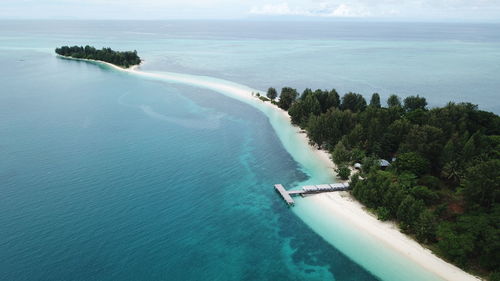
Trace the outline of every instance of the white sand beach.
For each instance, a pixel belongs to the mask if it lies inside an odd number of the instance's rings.
[[[323,214],[331,214],[340,217],[353,226],[357,228],[362,232],[367,233],[380,242],[404,255],[404,256],[428,270],[434,273],[444,280],[462,281],[471,280],[482,280],[445,261],[433,254],[430,250],[423,247],[413,239],[400,232],[395,224],[391,222],[384,222],[380,221],[372,214],[366,211],[363,205],[358,202],[347,192],[333,192],[310,196],[305,200],[311,200]]]

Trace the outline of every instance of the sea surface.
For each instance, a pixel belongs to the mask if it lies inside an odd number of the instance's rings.
[[[368,96],[377,91],[384,97],[396,92],[402,96],[417,94],[427,96],[430,105],[443,105],[449,101],[470,101],[489,111],[499,112],[500,25],[486,24],[375,23],[345,22],[161,21],[155,22],[92,21],[0,21],[0,219],[0,280],[440,280],[435,276],[339,221],[333,220],[332,229],[321,229],[312,207],[303,199],[291,211],[274,192],[272,185],[280,182],[290,189],[306,182],[333,180],[333,172],[328,175],[293,136],[293,128],[281,117],[258,105],[233,98],[229,94],[199,85],[208,80],[224,85],[262,90],[268,87],[335,88],[340,92],[356,91]],[[54,47],[74,44],[137,51],[144,60],[141,71],[153,73],[179,73],[201,83],[176,83],[174,79],[154,79],[117,71],[104,65],[60,59],[53,54]],[[323,240],[325,233],[338,239]]]

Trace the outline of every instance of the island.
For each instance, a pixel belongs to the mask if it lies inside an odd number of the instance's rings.
[[[124,68],[128,68],[131,66],[138,65],[142,62],[140,58],[137,54],[137,51],[115,51],[110,48],[103,48],[99,50],[94,47],[86,45],[85,47],[81,46],[63,46],[54,50],[60,56],[78,59],[94,60],[99,61],[105,62]]]
[[[390,95],[384,107],[379,94],[374,93],[368,103],[361,94],[349,92],[341,98],[336,90],[307,89],[301,94],[291,87],[284,87],[279,95],[277,89],[269,88],[266,97],[257,93],[258,98],[265,102],[271,102],[288,113],[293,124],[298,126],[306,132],[312,145],[328,151],[337,167],[337,176],[344,180],[350,180],[351,194],[382,221],[389,220],[396,222],[402,232],[410,236],[443,258],[472,273],[494,280],[500,279],[500,244],[498,238],[500,234],[500,117],[493,113],[479,110],[477,106],[469,103],[449,103],[442,107],[428,108],[426,98],[419,96],[409,96],[403,99],[395,95]]]

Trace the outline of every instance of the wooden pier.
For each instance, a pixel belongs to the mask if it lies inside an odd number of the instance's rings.
[[[288,205],[294,205],[295,203],[293,199],[290,195],[281,184],[276,184],[275,187],[276,190],[282,197]]]
[[[328,184],[314,185],[303,186],[298,190],[293,190],[287,191],[282,184],[274,184],[275,189],[289,206],[294,206],[295,202],[292,197],[298,195],[303,196],[309,194],[314,194],[326,192],[343,191],[349,189],[349,183],[336,183],[332,184]]]

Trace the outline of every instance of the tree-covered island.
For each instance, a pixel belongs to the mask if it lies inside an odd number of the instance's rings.
[[[63,46],[54,50],[59,55],[79,59],[85,59],[101,61],[110,63],[120,67],[127,68],[131,66],[140,64],[141,60],[136,51],[115,51],[110,48],[102,48],[100,50],[88,45],[84,47],[82,46]]]
[[[311,142],[318,147],[330,151],[332,158],[339,168],[338,175],[348,179],[350,172],[346,167],[356,165],[361,171],[351,177],[352,195],[375,213],[380,220],[393,220],[398,223],[402,231],[412,236],[441,256],[461,267],[492,280],[500,280],[500,117],[490,112],[482,111],[470,103],[449,103],[445,106],[428,109],[425,97],[411,96],[402,100],[396,95],[390,96],[385,107],[381,105],[380,96],[375,92],[368,103],[362,95],[355,93],[347,93],[341,98],[335,90],[306,90],[300,95],[294,88],[284,87],[277,101],[277,90],[270,88],[266,96],[275,104],[288,112],[293,123],[306,131]]]

